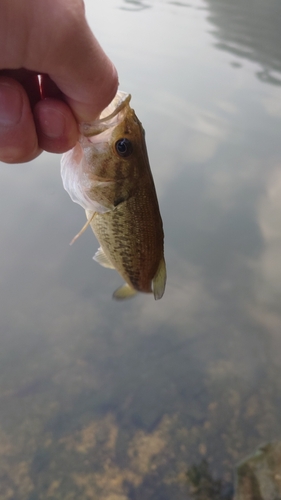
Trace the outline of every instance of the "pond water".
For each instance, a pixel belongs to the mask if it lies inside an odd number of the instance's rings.
[[[246,0],[143,0],[86,0],[88,21],[120,72],[120,89],[132,93],[132,105],[146,130],[147,144],[164,224],[168,282],[164,298],[157,302],[147,294],[122,303],[111,300],[112,292],[123,283],[118,274],[91,261],[98,245],[90,229],[71,248],[68,243],[84,223],[84,212],[63,190],[59,170],[60,156],[46,154],[26,165],[1,165],[0,178],[1,232],[0,290],[0,499],[25,500],[61,499],[66,500],[184,500],[194,498],[187,484],[187,472],[193,465],[207,464],[211,475],[223,483],[222,493],[214,493],[214,499],[232,497],[235,465],[260,444],[281,437],[281,29],[281,3],[275,0]]]

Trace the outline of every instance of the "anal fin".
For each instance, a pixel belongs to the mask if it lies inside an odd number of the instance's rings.
[[[131,298],[137,294],[137,291],[132,288],[131,286],[126,283],[125,284],[118,288],[113,294],[113,298],[117,300],[122,300],[126,299]]]

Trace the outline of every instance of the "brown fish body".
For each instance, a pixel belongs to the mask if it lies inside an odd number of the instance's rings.
[[[154,190],[148,185],[143,185],[138,188],[132,197],[121,203],[112,211],[101,214],[96,211],[91,222],[91,226],[105,254],[114,267],[128,284],[134,289],[140,292],[152,292],[151,283],[157,271],[160,262],[163,257],[163,234],[162,223],[158,207],[157,199],[154,195]],[[87,216],[88,220],[92,217],[93,213],[87,210]],[[155,197],[154,203],[150,202]]]
[[[131,295],[136,291],[148,293],[153,292],[156,299],[161,298],[164,292],[166,279],[166,271],[164,257],[164,238],[163,227],[154,184],[149,164],[144,135],[144,129],[127,101],[124,106],[117,112],[118,118],[118,123],[111,127],[105,128],[101,127],[102,117],[96,130],[94,125],[84,133],[83,141],[74,148],[73,152],[77,165],[83,166],[82,170],[88,172],[82,190],[88,200],[94,200],[95,204],[92,208],[88,202],[83,205],[86,210],[86,216],[100,244],[100,248],[94,257],[102,266],[115,268],[128,284],[113,294],[117,298],[124,298]]]

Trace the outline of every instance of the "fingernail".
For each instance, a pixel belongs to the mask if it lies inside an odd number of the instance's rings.
[[[64,114],[55,108],[50,107],[48,108],[40,108],[38,115],[39,125],[43,133],[48,137],[52,139],[58,138],[64,135],[65,127],[65,118]]]
[[[22,96],[20,91],[9,83],[5,82],[0,82],[0,126],[14,126],[18,124],[21,118],[22,114]]]

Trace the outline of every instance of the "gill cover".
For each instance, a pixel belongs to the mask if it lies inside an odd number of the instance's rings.
[[[123,110],[130,103],[131,95],[122,91],[118,91],[114,99],[102,112],[98,119],[90,123],[84,123],[80,124],[80,130],[81,134],[79,142],[74,148],[63,155],[61,162],[61,174],[63,185],[72,200],[80,205],[86,210],[102,213],[109,211],[111,209],[94,199],[89,195],[91,189],[109,184],[109,181],[94,180],[95,172],[95,164],[87,161],[87,151],[94,147],[101,150],[106,146],[113,129],[122,121],[124,115]]]

